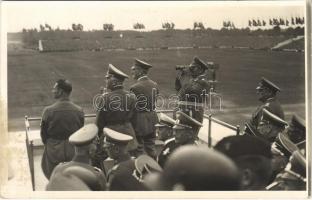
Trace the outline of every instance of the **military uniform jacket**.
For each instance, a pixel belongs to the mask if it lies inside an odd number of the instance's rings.
[[[108,184],[108,189],[111,191],[143,191],[147,190],[145,186],[140,182],[136,178],[134,174],[135,172],[135,160],[130,158],[130,155],[127,160],[125,157],[122,161],[117,164],[109,171],[107,176]]]
[[[207,94],[209,94],[209,83],[204,74],[201,75],[194,79],[190,79],[188,83],[184,84],[178,92],[179,99],[180,103],[183,102],[183,104],[179,105],[179,108],[185,113],[190,116],[194,118],[198,121],[201,122],[203,121],[204,107],[203,103],[205,103],[205,99]]]
[[[262,113],[264,108],[268,110],[270,112],[276,115],[282,119],[284,119],[284,112],[279,102],[276,98],[268,98],[263,104],[258,107],[252,115],[250,122],[252,126],[256,129],[257,128],[260,121],[262,117]]]
[[[172,152],[179,147],[185,144],[178,144],[175,142],[175,138],[171,138],[167,140],[166,139],[165,144],[163,149],[160,153],[157,159],[158,164],[163,168],[165,164],[165,163]],[[198,145],[198,141],[195,140],[192,144],[197,145]],[[190,144],[189,142],[188,144]]]
[[[70,175],[73,175],[77,177],[83,181],[91,190],[96,191],[102,191],[106,189],[106,179],[103,172],[99,169],[88,164],[74,161],[69,161],[71,162],[67,162],[61,163],[55,167],[51,176],[50,182],[54,180],[53,179],[58,177],[59,176],[64,176],[63,174],[65,170],[70,168],[74,169],[70,172]],[[88,171],[90,173],[83,173],[82,174],[83,170],[77,170],[75,171],[74,167],[77,167],[82,168]]]
[[[157,115],[155,111],[156,103],[156,95],[157,95],[159,91],[157,83],[153,81],[146,76],[139,78],[137,82],[133,85],[131,86],[130,91],[134,93],[136,95],[137,99],[136,112],[132,122],[133,122],[134,128],[137,135],[137,136],[141,136],[152,135],[152,137],[155,137],[155,124],[157,124],[158,120],[158,119]]]
[[[43,112],[41,124],[41,130],[40,132],[42,141],[45,147],[42,158],[41,165],[43,171],[46,177],[49,178],[55,166],[61,162],[70,161],[74,154],[74,149],[72,145],[68,141],[69,136],[79,129],[84,125],[84,114],[82,108],[76,105],[67,99],[65,100],[58,101],[52,105],[45,108]]]
[[[266,187],[267,190],[289,190],[306,190],[306,182],[292,174],[286,171],[285,171],[275,177],[277,178],[275,180],[273,183]]]
[[[158,164],[163,168],[165,163],[167,160],[167,159],[172,152],[178,147],[180,146],[176,143],[175,142],[175,138],[171,138],[167,140],[166,139],[165,144],[163,150],[161,151],[157,159]]]
[[[103,128],[105,127],[110,128],[116,131],[132,136],[133,140],[128,144],[128,150],[132,150],[136,149],[138,144],[136,138],[132,123],[131,122],[133,119],[135,111],[136,96],[122,89],[122,87],[120,87],[115,90],[104,94],[103,95],[99,104],[98,110],[96,118],[96,124],[99,130],[99,137],[103,136]]]

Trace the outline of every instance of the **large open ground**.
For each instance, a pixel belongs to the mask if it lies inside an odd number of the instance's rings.
[[[23,129],[23,119],[25,115],[40,117],[43,107],[53,102],[51,91],[54,81],[61,77],[65,77],[72,81],[74,89],[72,95],[73,101],[82,106],[86,113],[94,113],[92,106],[92,98],[99,92],[99,88],[104,85],[104,78],[109,62],[128,73],[135,57],[143,59],[154,65],[149,77],[158,82],[162,94],[166,96],[174,93],[175,69],[175,65],[189,64],[195,55],[205,60],[221,64],[217,73],[218,85],[216,90],[222,94],[223,104],[223,111],[216,113],[217,117],[234,124],[242,124],[259,103],[255,94],[255,88],[259,79],[263,76],[273,81],[282,88],[279,98],[286,112],[287,120],[294,111],[304,118],[304,106],[305,96],[304,79],[305,75],[304,62],[304,53],[296,52],[281,52],[245,49],[223,49],[214,48],[210,49],[152,50],[138,51],[134,50],[93,52],[89,51],[67,52],[40,53],[35,51],[13,50],[8,52],[8,91],[9,113],[9,130]],[[134,82],[130,79],[126,83],[126,89]]]

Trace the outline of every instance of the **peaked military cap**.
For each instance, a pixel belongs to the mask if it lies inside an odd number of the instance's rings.
[[[262,88],[265,87],[270,89],[276,92],[277,91],[281,91],[281,89],[276,85],[274,83],[263,77],[262,77],[257,88],[256,88],[257,90]]]
[[[135,161],[135,167],[137,171],[140,175],[144,175],[150,173],[157,172],[161,172],[162,170],[161,166],[152,158],[144,154],[142,155],[140,155]]]
[[[69,142],[73,144],[74,145],[78,146],[83,145],[90,144],[96,136],[98,131],[98,127],[94,124],[87,124],[78,130],[69,137]]]
[[[110,76],[108,75],[113,75],[113,76],[122,80],[123,80],[127,78],[129,78],[129,76],[120,70],[115,67],[114,65],[110,64],[109,64],[107,73],[106,77]]]
[[[284,149],[282,151],[288,155],[292,154],[295,150],[296,151],[300,149],[295,145],[297,144],[294,144],[284,132],[280,132],[282,133],[279,133],[276,139],[277,144],[281,146]],[[284,150],[288,151],[287,152],[283,151]]]
[[[288,125],[288,123],[276,115],[272,113],[266,109],[264,107],[263,111],[262,120],[267,120],[273,124],[279,127],[284,127]]]
[[[174,126],[174,125],[176,121],[174,119],[163,113],[159,113],[158,117],[159,119],[159,121],[160,123],[171,127]]]
[[[116,131],[109,128],[104,128],[103,131],[106,137],[106,141],[119,144],[126,144],[133,139],[133,137]]]
[[[239,136],[229,136],[224,138],[217,143],[214,148],[219,151],[223,153],[233,159],[237,158],[241,156],[263,156],[269,158],[273,157],[272,156],[270,143],[269,143],[263,139],[258,137],[246,135],[241,135]]]
[[[305,156],[301,154],[299,150],[293,152],[291,158],[290,157],[290,162],[292,166],[291,169],[303,176],[305,177],[306,175],[306,161]]]
[[[195,128],[202,127],[202,123],[199,122],[195,119],[180,111],[177,111],[177,119],[179,120],[177,120],[175,125],[174,128],[178,128],[179,126],[182,127],[191,128]]]
[[[205,69],[208,69],[208,67],[205,63],[205,62],[200,59],[196,56],[193,58],[192,64],[191,62],[190,66],[192,66],[196,65],[201,67]]]
[[[134,62],[135,61],[134,65],[140,67],[144,69],[149,69],[153,66],[152,65],[148,63],[143,61],[136,58],[135,58]]]
[[[307,131],[306,130],[305,120],[300,117],[299,116],[295,114],[296,115],[293,115],[291,122],[292,125],[297,128],[303,131]]]

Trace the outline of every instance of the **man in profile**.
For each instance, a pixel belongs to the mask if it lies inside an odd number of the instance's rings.
[[[72,90],[72,84],[67,80],[63,79],[59,79],[55,84],[52,90],[52,92],[56,101],[55,103],[47,107],[45,107],[42,115],[41,126],[41,138],[44,145],[44,150],[41,165],[44,175],[49,179],[52,172],[55,166],[62,162],[66,162],[71,160],[74,155],[74,147],[68,142],[68,138],[76,131],[81,128],[84,124],[84,113],[82,108],[72,102],[69,98]]]
[[[281,91],[281,89],[272,82],[267,79],[263,77],[262,77],[256,89],[259,100],[259,101],[263,103],[255,110],[249,122],[248,123],[255,129],[257,129],[262,117],[263,111],[264,108],[275,115],[284,120],[284,112],[278,100],[277,99],[277,93]]]

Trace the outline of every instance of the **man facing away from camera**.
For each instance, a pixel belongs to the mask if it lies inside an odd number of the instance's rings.
[[[156,103],[156,96],[159,92],[157,83],[151,80],[147,75],[148,70],[153,66],[136,58],[134,64],[131,68],[132,72],[132,76],[137,82],[131,86],[130,91],[134,93],[137,97],[136,112],[133,122],[134,127],[139,146],[138,147],[138,155],[143,154],[144,152],[153,158],[156,158],[156,151],[155,147],[156,131],[155,125],[158,123],[158,119],[157,115],[155,111]]]
[[[72,84],[67,80],[63,79],[59,79],[55,84],[52,90],[52,92],[56,101],[55,103],[47,107],[45,107],[42,115],[41,126],[41,138],[44,145],[44,150],[41,165],[44,175],[49,179],[52,172],[55,166],[62,162],[66,162],[71,160],[74,155],[74,147],[68,142],[68,138],[76,131],[81,128],[84,124],[84,113],[82,108],[72,102],[69,98],[72,90]]]

